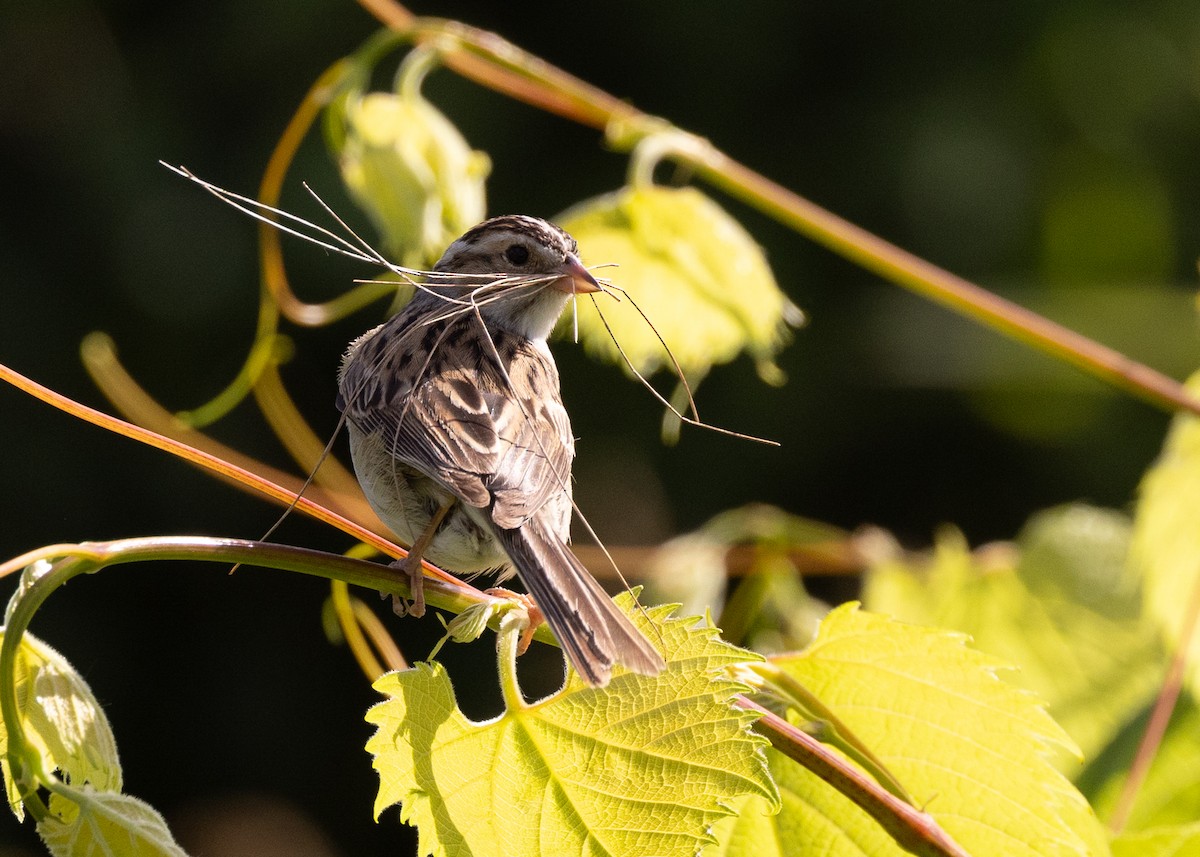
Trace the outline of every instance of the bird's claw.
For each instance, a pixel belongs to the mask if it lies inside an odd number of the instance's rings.
[[[423,589],[424,576],[420,559],[413,562],[413,555],[410,554],[404,558],[391,563],[391,567],[403,573],[408,579],[409,583],[411,602],[397,594],[392,594],[392,607],[395,614],[400,617],[408,615],[418,618],[422,617],[426,611],[426,605]]]

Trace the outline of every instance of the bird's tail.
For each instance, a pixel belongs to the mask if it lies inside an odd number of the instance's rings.
[[[593,687],[608,684],[613,664],[620,663],[632,671],[644,675],[656,675],[666,666],[663,658],[625,613],[621,611],[568,547],[559,539],[546,533],[535,517],[516,529],[496,529],[496,537],[513,563],[521,580],[543,614],[577,672]]]

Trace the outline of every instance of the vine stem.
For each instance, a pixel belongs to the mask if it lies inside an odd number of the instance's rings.
[[[444,63],[461,75],[495,91],[579,123],[602,130],[615,147],[629,150],[646,137],[666,131],[692,140],[676,152],[677,158],[690,164],[708,182],[873,273],[1013,339],[1066,362],[1107,383],[1166,410],[1187,410],[1200,415],[1200,401],[1177,381],[1133,359],[924,260],[826,210],[725,155],[701,137],[689,135],[521,49],[493,33],[453,21],[419,18],[395,0],[358,0],[361,6],[385,25],[419,44],[438,38]]]
[[[49,811],[37,791],[42,787],[52,787],[59,781],[42,768],[40,753],[30,746],[21,715],[15,679],[21,641],[38,609],[54,591],[78,575],[95,572],[110,566],[150,561],[195,560],[219,563],[225,569],[231,564],[265,567],[304,574],[408,596],[407,578],[377,563],[305,548],[246,540],[210,537],[161,536],[66,544],[42,548],[0,564],[0,579],[35,563],[50,563],[38,576],[27,578],[8,611],[0,645],[0,712],[8,739],[7,760],[21,798],[35,818],[44,819]],[[431,605],[457,614],[490,597],[465,584],[433,579],[425,581],[426,599]],[[520,629],[506,635],[515,641]],[[538,638],[552,639],[547,629]],[[490,622],[495,629],[504,620]]]
[[[527,707],[520,688],[516,668],[516,663],[521,633],[528,624],[528,615],[524,610],[510,609],[503,612],[500,617],[497,644],[497,662],[503,701],[507,710],[514,713]]]
[[[825,744],[835,747],[856,763],[888,792],[909,805],[916,805],[899,781],[861,739],[843,721],[803,684],[773,663],[767,661],[748,664],[746,670],[755,676],[762,689],[767,689],[786,703],[791,710],[811,724],[801,731]]]
[[[1200,415],[1200,402],[1177,381],[1102,344],[928,262],[818,206],[713,150],[712,161],[696,164],[701,174],[715,185],[753,204],[777,219],[860,266],[915,293],[1077,368],[1165,410],[1188,410]]]
[[[853,802],[884,828],[896,843],[910,853],[924,857],[971,857],[932,818],[883,788],[879,783],[844,760],[831,749],[782,718],[743,696],[738,696],[734,701],[739,707],[760,714],[754,726],[777,750],[797,762]]]
[[[370,684],[386,672],[369,644],[357,617],[354,601],[346,584],[339,582],[334,582],[331,588],[329,606],[334,620],[337,624],[342,639]]]
[[[217,476],[288,506],[341,530],[384,554],[394,557],[405,557],[408,552],[381,536],[317,503],[259,475],[190,445],[86,406],[33,380],[0,363],[0,379],[38,399],[72,416],[174,455]],[[424,561],[422,565],[428,578],[441,580],[451,586],[458,585],[470,590],[474,588]]]
[[[95,570],[98,562],[84,549],[69,558],[52,564],[12,603],[5,619],[3,639],[0,643],[0,711],[7,738],[7,761],[12,780],[21,801],[39,823],[51,814],[39,793],[39,788],[50,783],[54,778],[43,766],[40,753],[30,745],[21,715],[16,685],[17,661],[20,646],[31,619],[38,608],[53,591],[77,575]],[[44,554],[35,561],[49,563]]]

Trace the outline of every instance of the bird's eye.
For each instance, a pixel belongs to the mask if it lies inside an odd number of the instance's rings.
[[[520,244],[513,244],[508,246],[504,252],[505,256],[510,263],[517,265],[523,265],[529,260],[529,252],[528,248]]]

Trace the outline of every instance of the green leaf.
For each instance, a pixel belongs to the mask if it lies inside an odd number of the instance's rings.
[[[747,799],[735,817],[720,820],[713,829],[719,844],[704,848],[702,857],[861,857],[889,857],[908,853],[899,847],[878,823],[869,818],[846,797],[830,787],[813,774],[774,749],[767,749],[768,761],[780,794],[781,808],[777,814],[768,814],[766,805],[759,799]]]
[[[973,856],[1106,855],[1104,833],[1081,795],[1047,760],[1051,748],[1074,746],[1032,694],[1001,681],[996,674],[999,662],[967,647],[963,635],[912,626],[861,611],[853,604],[834,609],[822,624],[816,640],[800,654],[776,658],[774,662],[807,687],[857,735],[948,834]],[[780,836],[804,836],[804,846],[791,845],[788,853],[798,855],[882,855],[902,853],[875,822],[818,779],[806,773],[790,772],[773,763],[785,807],[776,822]]]
[[[776,794],[767,773],[762,740],[750,730],[755,715],[733,707],[730,700],[747,686],[729,677],[725,667],[757,657],[719,641],[716,630],[693,619],[667,619],[672,607],[652,609],[641,626],[662,643],[669,667],[654,679],[618,671],[606,689],[587,688],[574,674],[560,693],[486,722],[471,722],[459,711],[449,679],[441,666],[425,664],[383,677],[374,686],[389,698],[371,709],[366,718],[379,728],[367,745],[381,778],[375,813],[401,803],[401,820],[417,825],[421,855],[692,855],[710,838],[709,829],[740,795],[757,794],[773,804]]]
[[[1168,640],[1174,645],[1184,636],[1184,622],[1194,622],[1197,617],[1188,615],[1193,609],[1194,591],[1200,578],[1200,526],[1197,522],[1197,511],[1200,507],[1200,417],[1182,413],[1175,417],[1160,457],[1142,481],[1134,522],[1132,557],[1144,575],[1147,608],[1161,623]],[[1187,679],[1193,692],[1200,692],[1200,634],[1192,634],[1189,643]],[[1187,381],[1187,389],[1194,395],[1200,394],[1200,372]]]
[[[1193,857],[1200,854],[1200,821],[1184,825],[1159,828],[1142,832],[1122,835],[1112,841],[1112,857]]]
[[[1137,795],[1125,826],[1127,830],[1134,831],[1183,824],[1200,818],[1200,748],[1196,737],[1200,732],[1200,706],[1185,693],[1178,702],[1166,732]],[[1146,725],[1145,716],[1131,723],[1116,742],[1086,770],[1079,783],[1091,793],[1093,806],[1103,818],[1112,814],[1121,795]]]
[[[785,772],[783,781],[774,771],[780,759],[788,760],[772,748],[768,748],[767,756],[779,793],[779,810],[763,798],[753,795],[743,798],[736,806],[735,814],[721,818],[713,825],[712,832],[716,842],[706,845],[701,852],[702,857],[782,857],[796,853],[794,849],[806,840],[806,832],[797,827],[798,815],[786,779],[790,771]],[[792,768],[803,769],[793,764]]]
[[[786,341],[788,325],[801,323],[802,315],[778,287],[761,249],[747,232],[717,204],[696,189],[652,186],[628,188],[581,203],[555,219],[577,239],[583,259],[590,265],[617,263],[610,275],[614,283],[629,294],[643,310],[690,378],[703,377],[712,365],[728,362],[745,350],[754,358],[764,379],[776,384],[784,380],[772,357]],[[631,363],[643,374],[670,365],[659,338],[629,301],[601,297],[596,298],[611,329]],[[578,328],[585,348],[604,359],[621,365],[623,359],[591,301],[578,302]]]
[[[64,657],[27,632],[22,639],[14,678],[26,739],[33,750],[41,755],[40,769],[48,772],[61,771],[67,782],[79,787],[86,783],[105,791],[121,791],[122,775],[114,737],[105,714],[88,686]],[[6,761],[3,769],[10,805],[18,818],[23,818],[23,810]],[[0,757],[8,753],[8,735],[0,721]]]
[[[1019,668],[1012,680],[1037,693],[1088,758],[1099,752],[1154,693],[1163,673],[1164,657],[1155,624],[1127,605],[1138,600],[1136,581],[1130,581],[1125,562],[1131,524],[1121,513],[1075,504],[1037,514],[1029,521],[1016,545],[991,545],[972,554],[957,530],[940,533],[933,555],[921,561],[897,556],[877,563],[867,577],[863,600],[869,608],[909,622],[957,630],[969,634],[977,648]],[[1064,770],[1078,771],[1078,759],[1062,757]]]
[[[38,832],[49,850],[56,857],[101,857],[105,855],[124,857],[186,857],[185,853],[174,841],[161,815],[150,806],[136,798],[111,792],[98,792],[91,789],[65,789],[56,791],[51,800],[52,815],[38,825]]]
[[[330,103],[325,118],[327,143],[337,159],[345,185],[358,205],[365,210],[382,236],[385,251],[406,266],[428,269],[454,239],[485,217],[485,181],[491,165],[486,153],[474,151],[452,122],[420,94],[420,86],[435,54],[419,47],[409,54],[397,79],[397,92],[367,92],[355,88]],[[351,59],[366,66],[355,70],[368,79],[376,58],[372,50],[365,49],[362,55]]]

